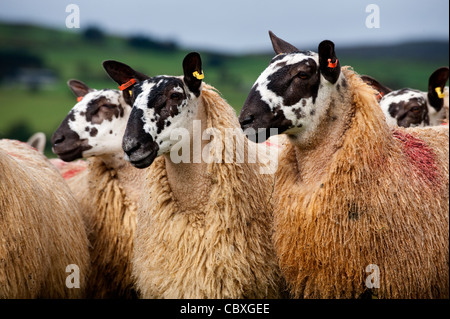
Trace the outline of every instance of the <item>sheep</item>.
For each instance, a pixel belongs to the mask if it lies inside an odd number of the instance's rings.
[[[57,171],[41,153],[22,142],[3,139],[0,143],[0,299],[9,298],[13,299],[34,298],[84,298],[90,266],[87,234],[81,216],[79,207],[68,187]]]
[[[124,136],[123,147],[129,161],[137,168],[145,169],[146,179],[143,197],[138,208],[133,268],[136,284],[143,298],[278,298],[283,296],[285,288],[277,263],[271,238],[272,226],[272,208],[270,199],[273,183],[273,176],[265,173],[265,166],[261,163],[263,154],[253,163],[246,161],[239,163],[234,155],[238,145],[226,143],[224,136],[227,129],[232,129],[246,152],[252,147],[244,137],[234,111],[212,86],[204,85],[200,54],[192,51],[183,60],[184,76],[156,76],[137,83],[132,90],[134,104]],[[104,61],[104,67],[117,84],[136,78],[132,68],[122,63],[114,61]],[[180,161],[176,159],[178,143],[184,143],[181,152],[187,155],[187,161]],[[176,131],[193,133],[175,143],[176,139],[169,136]],[[203,136],[209,132],[211,142],[206,145],[206,140],[194,142],[194,135]],[[199,152],[210,155],[202,158],[195,160]],[[231,154],[231,158],[228,162],[223,159]]]
[[[142,173],[124,160],[121,144],[131,107],[126,101],[128,93],[110,89],[94,90],[79,80],[69,80],[68,85],[77,97],[79,101],[72,109],[52,136],[53,151],[61,159],[68,162],[68,167],[59,164],[62,173],[77,198],[82,204],[86,225],[90,229],[89,238],[91,245],[92,273],[89,281],[88,298],[137,298],[131,273],[131,261],[133,250],[133,240],[135,229],[136,203],[140,195],[137,190],[142,182]],[[80,158],[87,158],[86,161],[69,162]]]
[[[434,71],[429,78],[428,91],[424,92],[415,89],[405,88],[394,91],[384,86],[374,79],[368,76],[362,76],[363,80],[377,90],[382,98],[378,101],[385,115],[389,125],[406,127],[415,126],[433,126],[442,124],[446,118],[446,114],[445,93],[449,89],[445,85],[449,77],[449,67],[441,67]]]
[[[277,55],[256,81],[249,94],[239,116],[240,123],[245,132],[267,136],[266,128],[275,128],[288,137],[289,142],[280,157],[276,174],[273,199],[274,211],[274,243],[282,272],[288,283],[291,296],[298,298],[361,298],[370,296],[380,298],[449,298],[449,132],[446,126],[419,128],[389,128],[376,100],[374,90],[365,84],[351,68],[341,68],[335,53],[333,42],[326,40],[320,43],[318,53],[299,50],[270,32],[271,41]]]

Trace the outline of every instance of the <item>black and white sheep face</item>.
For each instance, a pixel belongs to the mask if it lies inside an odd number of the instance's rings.
[[[290,135],[298,135],[315,130],[327,110],[322,106],[334,91],[341,85],[339,80],[340,72],[340,66],[334,52],[334,44],[329,41],[323,41],[319,46],[319,54],[309,51],[301,51],[270,33],[273,46],[277,56],[273,58],[269,65],[262,73],[256,81],[250,92],[239,116],[242,129],[251,137],[253,131],[258,137],[258,142],[263,141],[273,134],[273,130]]]
[[[449,88],[444,86],[448,80],[450,71],[448,67],[442,67],[435,70],[430,76],[428,80],[428,90],[427,92],[406,88],[394,91],[386,87],[370,76],[362,76],[364,81],[380,93],[378,96],[383,96],[379,101],[380,106],[385,114],[388,124],[392,126],[400,126],[404,127],[417,126],[439,125],[445,117],[444,99]]]
[[[418,126],[426,126],[430,124],[429,117],[429,106],[428,106],[426,93],[417,90],[409,89],[401,89],[403,90],[393,91],[384,96],[379,103],[386,117],[386,119],[389,125],[394,126],[398,125],[403,127]]]
[[[80,158],[86,158],[92,156],[100,156],[110,154],[123,154],[121,145],[127,122],[132,107],[125,103],[121,92],[117,90],[94,90],[90,89],[88,93],[83,96],[82,100],[75,105],[52,136],[52,140],[53,152],[64,161],[71,161]]]
[[[281,54],[274,58],[268,68],[264,70],[255,83],[251,90],[240,115],[240,121],[243,129],[251,127],[256,130],[265,129],[268,133],[270,128],[278,129],[280,133],[296,132],[307,126],[311,121],[310,117],[315,115],[316,109],[315,104],[317,97],[320,79],[319,73],[317,71],[317,54],[310,52],[303,53]],[[268,138],[269,134],[265,137]]]
[[[389,125],[407,127],[437,125],[441,124],[444,118],[445,110],[443,109],[444,101],[443,92],[447,89],[444,87],[439,90],[440,98],[436,92],[434,85],[429,92],[425,92],[408,88],[390,92],[381,99],[379,103],[385,115]]]
[[[191,52],[183,59],[183,66],[184,76],[157,76],[152,78],[135,71],[125,64],[114,61],[105,61],[104,65],[109,75],[119,83],[131,78],[140,80],[132,89],[131,97],[133,106],[124,136],[122,146],[131,164],[138,168],[145,168],[152,164],[156,157],[163,154],[169,153],[172,147],[178,140],[170,136],[175,129],[182,129],[192,135],[192,123],[197,114],[198,105],[201,89],[203,76],[201,59],[199,53]]]
[[[198,97],[188,89],[181,77],[157,76],[139,83],[133,88],[133,95],[135,98],[132,111],[123,141],[123,149],[128,156],[128,160],[135,166],[139,168],[143,168],[149,166],[157,156],[168,153],[177,140],[171,138],[171,133],[176,129],[180,128],[189,130],[197,113],[197,105]]]

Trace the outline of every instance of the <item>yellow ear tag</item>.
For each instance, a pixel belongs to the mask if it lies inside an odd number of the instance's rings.
[[[204,75],[202,71],[201,75],[198,71],[194,71],[196,72],[193,72],[193,76],[199,80],[200,80],[204,79]]]
[[[129,90],[129,95],[132,96],[132,90]]]
[[[442,94],[441,87],[436,87],[435,90],[439,98],[443,99],[445,96],[445,95],[443,92]]]

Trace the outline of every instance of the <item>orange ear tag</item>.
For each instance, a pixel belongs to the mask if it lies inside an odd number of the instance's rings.
[[[122,91],[128,88],[132,85],[136,83],[136,81],[133,77],[133,79],[131,79],[125,83],[119,86],[119,89]]]
[[[328,67],[330,68],[334,68],[336,67],[338,63],[338,59],[335,59],[337,60],[333,63],[332,64],[331,59],[332,58],[328,59]]]
[[[83,98],[83,96],[79,96],[78,98],[77,96],[77,102],[80,102]]]

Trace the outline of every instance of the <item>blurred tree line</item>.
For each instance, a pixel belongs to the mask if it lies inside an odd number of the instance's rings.
[[[22,69],[43,69],[47,68],[42,57],[37,54],[21,48],[9,48],[3,45],[0,49],[0,82],[4,81],[7,78],[16,78]],[[161,40],[150,36],[142,35],[131,35],[125,42],[131,47],[146,50],[154,50],[164,52],[174,52],[180,49],[178,45],[174,40]],[[85,41],[92,43],[102,43],[106,38],[106,34],[98,27],[94,26],[90,26],[80,33],[80,37]]]
[[[131,35],[127,40],[128,45],[135,48],[142,49],[148,49],[166,52],[177,51],[179,48],[178,44],[172,40],[160,40],[149,36],[143,35]],[[106,37],[104,32],[99,28],[95,26],[89,26],[82,34],[82,35],[86,41],[101,43]]]

